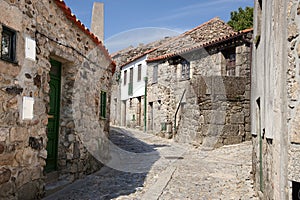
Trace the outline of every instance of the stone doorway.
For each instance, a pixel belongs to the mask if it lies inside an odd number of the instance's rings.
[[[142,123],[141,125],[142,117],[142,108],[141,101],[141,97],[136,98],[138,99],[137,114],[137,126],[141,127]]]
[[[153,102],[149,102],[149,110],[148,125],[148,130],[153,131],[153,119],[154,113],[153,106]]]
[[[122,121],[121,125],[124,126],[126,126],[126,100],[123,100],[122,103],[122,115],[121,113],[122,117]]]
[[[47,155],[45,171],[47,172],[51,172],[57,170],[57,162],[58,144],[59,126],[59,122],[60,117],[59,115],[60,111],[60,107],[61,85],[61,63],[57,61],[51,59],[50,61],[51,65],[50,74],[50,84],[49,82],[50,90],[50,99],[48,117],[47,138],[48,136],[47,149]]]

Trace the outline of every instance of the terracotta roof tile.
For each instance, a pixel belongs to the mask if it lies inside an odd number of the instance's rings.
[[[191,51],[197,50],[197,49],[206,47],[228,40],[241,36],[253,31],[253,28],[249,28],[238,32],[231,33],[230,35],[226,35],[224,36],[208,42],[194,45],[188,48],[186,48],[180,51],[162,55],[155,57],[147,59],[147,62],[153,62],[161,60],[170,58],[180,54],[187,53]]]
[[[78,19],[77,18],[71,11],[71,10],[66,4],[63,0],[54,0],[54,1],[59,8],[65,13],[67,19],[68,19],[72,22],[88,36],[89,36],[96,45],[103,51],[105,55],[112,63],[112,70],[114,74],[116,64],[113,60],[108,51],[100,40]]]
[[[217,17],[216,17],[186,32],[173,39],[172,41],[154,51],[149,55],[148,62],[155,61],[171,57],[186,49],[192,48],[196,46],[199,46],[213,42],[219,39],[229,37],[234,34],[238,34],[231,27]]]
[[[140,45],[136,47],[129,47],[125,49],[119,51],[113,54],[112,56],[116,63],[118,67],[122,67],[150,53],[155,50],[160,46],[165,43],[173,39],[171,38],[173,37],[166,37],[166,38],[146,44]]]

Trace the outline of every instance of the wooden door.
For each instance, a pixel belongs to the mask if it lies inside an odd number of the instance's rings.
[[[45,167],[46,172],[55,171],[57,166],[57,161],[58,143],[59,123],[60,103],[60,99],[61,77],[61,63],[53,60],[51,60],[50,81],[49,86],[50,84],[50,107],[48,115],[48,126],[47,133],[48,139],[47,148],[47,152],[46,169]]]

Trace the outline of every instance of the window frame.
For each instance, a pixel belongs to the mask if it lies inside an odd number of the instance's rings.
[[[184,80],[189,80],[190,78],[190,62],[184,59],[184,60],[181,61],[181,79]]]
[[[222,51],[222,53],[226,61],[225,67],[226,75],[227,76],[236,76],[237,74],[236,69],[237,71],[236,64],[236,47],[231,47],[233,48],[226,49]]]
[[[106,119],[106,114],[107,98],[107,92],[102,90],[100,93],[100,108],[99,108],[100,110],[99,115],[100,119]]]
[[[131,68],[129,70],[129,76],[128,91],[128,95],[131,96],[133,95],[133,82],[134,70],[135,69]]]
[[[4,26],[2,26],[1,39],[1,49],[0,56],[1,60],[8,61],[6,62],[16,63],[16,46],[17,32],[14,30],[8,27]],[[9,44],[8,54],[9,54],[6,58],[3,53],[3,36],[6,35],[9,37]]]
[[[154,65],[153,68],[153,73],[152,76],[153,74],[152,80],[152,84],[158,83],[158,65]]]
[[[126,85],[127,83],[127,70],[124,70],[124,75],[123,73],[124,78],[123,76],[124,80],[123,84]]]
[[[141,78],[142,74],[141,76],[142,68],[142,64],[138,64],[138,73],[137,80],[138,82],[141,81]]]

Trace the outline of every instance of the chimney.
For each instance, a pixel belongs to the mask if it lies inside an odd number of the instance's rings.
[[[104,4],[100,2],[94,2],[92,14],[91,27],[91,32],[95,34],[98,38],[99,39],[103,42],[104,40]]]

